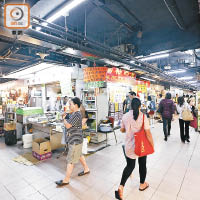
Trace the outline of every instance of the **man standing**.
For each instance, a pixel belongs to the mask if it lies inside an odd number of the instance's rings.
[[[130,93],[129,91],[129,95],[128,98],[125,99],[123,103],[124,110],[123,108],[124,113],[130,112],[128,111],[131,110],[131,103],[132,99],[136,97],[136,93],[132,91]]]

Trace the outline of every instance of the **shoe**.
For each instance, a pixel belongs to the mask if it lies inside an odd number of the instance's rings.
[[[170,136],[170,134],[167,135]]]
[[[150,185],[146,183],[146,187],[142,189],[140,188],[139,187],[139,191],[143,191],[147,189],[149,186]]]
[[[64,186],[69,185],[69,181],[68,183],[64,183],[63,180],[58,181],[54,182],[59,186]]]
[[[184,142],[185,144],[185,140],[181,140],[183,144]]]
[[[165,137],[164,140],[167,141],[167,137]]]
[[[119,189],[116,191],[115,192],[115,198],[121,200],[123,200],[123,191]]]
[[[78,176],[83,176],[90,173],[90,171],[86,172],[83,171],[79,173]]]
[[[189,143],[191,141],[188,139],[185,140]]]

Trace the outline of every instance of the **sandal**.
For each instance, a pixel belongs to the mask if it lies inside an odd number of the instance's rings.
[[[146,182],[146,187],[142,189],[140,187],[139,190],[142,191],[146,190],[149,186],[148,182],[147,184]]]
[[[121,200],[123,200],[123,190],[119,188],[118,191],[115,191],[115,198]]]
[[[83,176],[90,173],[90,171],[86,172],[83,171],[79,173],[78,176]]]
[[[69,185],[69,181],[68,183],[64,183],[63,180],[58,181],[54,182],[59,186],[64,186]]]

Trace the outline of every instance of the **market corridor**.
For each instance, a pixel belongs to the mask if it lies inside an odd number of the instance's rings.
[[[117,136],[119,144],[115,145],[114,140],[110,139],[111,146],[105,149],[87,157],[87,162],[92,173],[84,177],[78,177],[77,174],[81,169],[80,163],[75,169],[69,186],[61,188],[56,188],[55,180],[62,179],[64,175],[66,166],[64,157],[57,159],[55,153],[52,159],[42,162],[35,166],[26,166],[12,161],[13,158],[24,151],[22,147],[18,146],[9,147],[4,145],[4,137],[0,138],[0,199],[3,200],[56,200],[109,200],[114,199],[114,190],[117,189],[121,176],[122,171],[125,165],[125,161],[121,147],[124,135],[118,132]],[[172,122],[172,132],[168,142],[163,141],[162,124],[156,124],[156,126],[152,131],[155,143],[155,147],[156,153],[148,157],[147,167],[148,165],[147,181],[150,185],[149,189],[143,192],[138,191],[139,184],[138,164],[132,176],[127,183],[124,194],[125,200],[150,200],[199,200],[200,161],[200,143],[199,134],[190,129],[191,142],[186,144],[180,143],[178,121]]]

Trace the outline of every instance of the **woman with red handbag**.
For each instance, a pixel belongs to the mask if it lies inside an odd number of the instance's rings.
[[[141,105],[141,101],[137,98],[133,98],[131,105],[132,110],[125,114],[122,119],[121,132],[126,133],[125,142],[125,151],[127,164],[123,172],[120,185],[117,191],[115,191],[115,198],[118,199],[123,200],[123,190],[126,182],[129,177],[132,173],[135,167],[136,159],[137,157],[138,159],[139,166],[140,180],[140,186],[138,190],[143,191],[149,187],[149,183],[145,182],[147,170],[146,166],[147,154],[138,158],[137,154],[136,153],[136,145],[135,143],[136,139],[135,134],[140,135],[137,133],[145,134],[145,137],[150,145],[152,149],[154,149],[154,145],[152,135],[151,136],[149,121],[146,116],[140,110]],[[143,153],[143,147],[146,145],[140,147]]]

